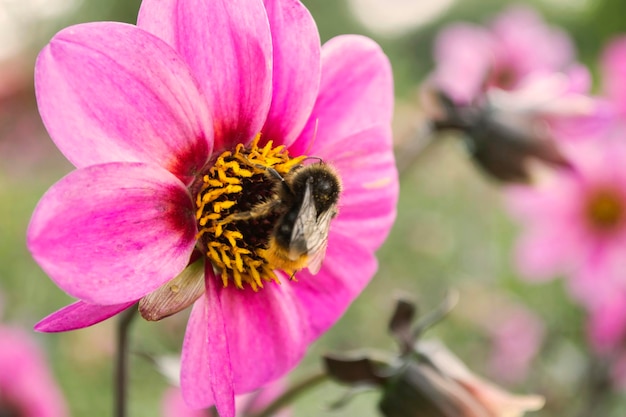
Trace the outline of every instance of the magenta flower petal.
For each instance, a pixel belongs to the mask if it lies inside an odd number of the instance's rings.
[[[195,0],[184,1],[176,0],[147,0],[142,2],[137,26],[155,34],[169,43],[181,54],[193,71],[209,101],[214,120],[216,148],[230,147],[238,143],[247,143],[261,130],[271,102],[272,72],[272,47],[270,29],[262,0],[215,0],[211,1]]]
[[[311,338],[298,299],[294,297],[288,284],[281,285],[267,284],[265,289],[255,293],[249,288],[241,290],[232,286],[223,288],[210,271],[207,281],[207,297],[197,301],[193,308],[184,343],[181,377],[181,386],[188,404],[195,407],[206,407],[216,402],[221,415],[228,415],[224,408],[230,407],[230,403],[220,406],[219,399],[228,400],[234,393],[239,394],[249,392],[282,375],[293,367],[302,357]],[[208,382],[198,385],[198,380]],[[233,391],[229,393],[229,385]]]
[[[227,314],[225,325],[232,365],[235,391],[237,394],[249,392],[277,378],[293,368],[302,357],[311,338],[306,317],[298,299],[294,297],[289,284],[284,282],[280,286],[268,282],[263,289],[256,293],[250,288],[240,290],[232,286],[220,289],[221,307]],[[214,301],[210,296],[209,303],[214,305]],[[283,281],[288,281],[287,277],[283,276]]]
[[[626,337],[626,293],[613,291],[608,297],[604,297],[601,303],[595,308],[590,313],[587,325],[587,332],[593,346],[598,353],[607,353],[618,350]]]
[[[359,132],[351,136],[320,144],[319,150],[315,143],[311,153],[331,162],[343,179],[341,198],[338,217],[333,221],[333,231],[348,236],[357,236],[360,244],[372,250],[377,249],[384,240],[395,219],[398,194],[398,176],[391,144],[391,132],[388,126],[380,126]]]
[[[313,276],[306,269],[297,273],[298,282],[294,283],[291,287],[296,297],[300,300],[301,306],[305,309],[308,323],[311,328],[310,340],[313,340],[335,323],[351,303],[367,284],[377,269],[377,262],[371,251],[358,244],[353,236],[344,236],[338,233],[333,233],[329,238],[328,247],[325,260],[319,273]],[[358,263],[354,262],[358,259]]]
[[[196,226],[194,204],[183,184],[164,169],[138,163],[112,163],[92,166],[74,171],[54,185],[42,198],[34,212],[28,231],[28,246],[39,264],[56,283],[70,295],[93,304],[120,304],[138,299],[160,286],[184,269],[195,243]]]
[[[207,320],[206,325],[208,325],[207,340],[209,346],[208,357],[208,365],[211,372],[210,384],[211,390],[219,415],[223,417],[235,417],[235,412],[233,364],[230,348],[231,343],[227,328],[230,318],[227,314],[232,314],[221,300],[222,284],[212,272],[213,266],[207,263],[206,272],[206,297],[210,308],[207,309]]]
[[[171,387],[165,392],[162,404],[163,417],[207,417],[207,411],[204,409],[194,409],[189,407],[182,396],[182,391],[178,388]]]
[[[205,408],[215,403],[214,402],[211,385],[211,378],[212,374],[209,365],[208,355],[211,348],[208,343],[208,312],[209,308],[205,295],[195,302],[191,312],[187,326],[182,349],[180,382],[182,391],[186,403],[193,408]]]
[[[306,126],[296,142],[289,149],[294,155],[308,152],[310,143],[322,143],[349,136],[372,126],[390,124],[393,111],[393,84],[390,64],[380,47],[370,39],[354,35],[343,35],[330,40],[322,47],[322,75],[319,94],[313,110]]]
[[[34,330],[42,332],[60,332],[81,329],[96,324],[109,318],[132,306],[137,301],[132,301],[120,304],[106,305],[101,305],[89,304],[82,301],[78,301],[51,314],[40,321],[34,326]]]
[[[205,297],[201,297],[194,305],[188,325],[183,346],[181,369],[181,386],[185,400],[192,408],[206,408],[214,403],[221,417],[234,417],[235,413],[233,378],[229,348],[229,342],[225,327],[226,323],[224,316],[225,311],[220,298],[221,284],[212,272],[212,265],[208,264],[206,284],[207,292]]]
[[[36,68],[36,90],[40,112],[50,135],[64,155],[77,167],[109,162],[135,161],[155,163],[166,168],[185,181],[205,164],[211,150],[212,129],[206,101],[197,88],[193,77],[182,59],[163,41],[134,26],[119,23],[107,22],[73,26],[58,33],[39,55]]]
[[[265,5],[268,15],[272,32],[273,52],[273,88],[272,101],[268,116],[262,131],[265,138],[280,142],[289,146],[304,127],[316,100],[320,81],[321,65],[319,35],[314,21],[307,9],[297,0],[265,0]]]

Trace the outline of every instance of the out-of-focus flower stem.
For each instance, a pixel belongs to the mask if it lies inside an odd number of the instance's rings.
[[[422,156],[429,146],[434,142],[435,134],[433,127],[430,123],[426,123],[417,129],[411,138],[405,141],[402,145],[398,145],[395,149],[396,162],[399,174],[401,176],[411,168],[418,158]]]
[[[113,380],[114,384],[114,417],[126,417],[127,413],[127,374],[128,352],[128,339],[130,326],[137,311],[137,303],[120,314],[117,326],[117,340],[115,364],[114,376]]]
[[[584,384],[579,391],[585,392],[586,398],[584,405],[577,417],[590,417],[607,415],[607,405],[612,392],[611,386],[610,365],[610,361],[595,357],[590,360],[584,381]]]
[[[295,401],[298,397],[309,390],[330,379],[328,375],[322,372],[312,375],[301,381],[287,390],[264,409],[259,412],[248,417],[273,417],[279,410]]]

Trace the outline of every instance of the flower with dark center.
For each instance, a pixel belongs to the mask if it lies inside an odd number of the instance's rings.
[[[361,36],[339,36],[321,47],[315,22],[298,0],[144,0],[136,26],[112,22],[83,23],[60,31],[40,53],[36,69],[36,91],[40,113],[53,141],[77,169],[52,186],[37,205],[28,230],[28,245],[34,257],[56,284],[79,301],[46,318],[35,327],[41,331],[64,331],[88,326],[115,315],[138,301],[143,316],[154,321],[193,304],[182,352],[181,388],[188,405],[200,408],[215,404],[223,417],[234,415],[234,394],[249,392],[287,372],[301,359],[308,345],[336,321],[377,270],[374,252],[384,240],[394,219],[398,187],[390,133],[393,99],[391,71],[388,60],[376,44]]]

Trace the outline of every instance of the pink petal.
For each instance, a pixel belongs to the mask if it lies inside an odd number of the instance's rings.
[[[96,304],[120,304],[136,300],[159,287],[182,271],[188,262],[195,242],[196,227],[194,205],[184,185],[168,172],[158,167],[136,163],[111,163],[92,166],[72,172],[48,190],[36,207],[28,231],[28,245],[35,259],[54,281],[67,293],[86,302]]]
[[[476,99],[483,87],[493,63],[493,58],[494,41],[489,33],[483,28],[475,25],[465,24],[454,24],[449,26],[439,34],[435,42],[435,53],[436,68],[433,78],[434,84],[456,102],[464,104],[469,103]]]
[[[211,371],[210,386],[217,410],[221,417],[235,417],[233,356],[230,351],[234,344],[230,337],[227,327],[233,318],[225,315],[233,313],[221,299],[223,289],[221,281],[212,272],[212,265],[207,263],[206,270],[206,296],[208,303],[207,326],[208,324],[207,339],[209,347],[208,358],[208,366]]]
[[[203,408],[215,404],[220,416],[225,417],[235,417],[235,410],[233,380],[233,373],[229,348],[229,340],[226,334],[226,320],[224,316],[225,311],[220,299],[221,285],[221,280],[215,277],[212,271],[212,265],[207,262],[206,275],[206,297],[201,297],[194,305],[187,329],[183,346],[181,369],[181,385],[185,402],[195,408]]]
[[[0,391],[2,398],[14,402],[22,412],[18,415],[37,417],[68,417],[68,410],[61,391],[54,380],[42,351],[34,342],[30,334],[26,333],[22,329],[0,326],[0,370]]]
[[[299,305],[299,300],[293,296],[288,279],[283,276],[281,285],[270,283],[256,293],[249,288],[242,290],[236,288],[232,285],[226,288],[220,288],[219,295],[223,311],[228,313],[224,320],[224,324],[227,334],[236,394],[252,391],[283,375],[294,367],[303,356],[311,337],[304,312]],[[211,297],[209,302],[212,306],[216,301]]]
[[[261,130],[271,102],[272,84],[272,50],[271,35],[266,12],[262,0],[187,0],[147,0],[142,2],[137,25],[155,34],[173,46],[184,58],[193,71],[210,102],[214,123],[217,150],[238,143],[247,143]]]
[[[517,268],[524,277],[530,280],[537,281],[547,281],[553,279],[559,274],[569,271],[571,267],[571,260],[575,258],[577,254],[577,242],[570,242],[565,233],[559,233],[563,230],[553,229],[548,231],[544,230],[535,230],[527,233],[519,240],[517,249],[516,258]]]
[[[68,159],[78,167],[117,161],[134,161],[154,163],[164,167],[185,181],[204,165],[211,151],[212,131],[206,101],[200,93],[188,68],[178,55],[166,44],[152,35],[133,26],[120,23],[100,22],[74,26],[59,32],[41,52],[37,61],[35,78],[38,103],[43,120],[53,140]]]
[[[190,407],[197,408],[205,408],[214,404],[213,396],[211,386],[211,374],[208,357],[210,348],[207,334],[209,325],[208,320],[208,306],[206,297],[201,297],[193,306],[188,322],[182,349],[181,366],[181,388],[185,401]]]
[[[500,60],[507,60],[506,65],[516,69],[516,73],[526,75],[534,71],[557,71],[562,69],[573,61],[575,53],[573,44],[568,35],[561,29],[547,25],[542,19],[531,7],[524,5],[515,5],[510,7],[493,22],[492,31],[499,48]]]
[[[268,284],[256,293],[250,289],[241,290],[231,286],[223,288],[220,280],[208,270],[207,285],[207,297],[197,301],[193,308],[183,348],[181,384],[185,398],[189,405],[196,407],[207,407],[215,402],[222,416],[229,411],[231,395],[250,392],[281,376],[293,368],[302,357],[311,338],[306,320],[302,315],[298,299],[294,298],[289,285]]]
[[[321,142],[312,148],[312,153],[320,157],[336,168],[342,180],[342,190],[339,203],[339,214],[331,225],[331,231],[340,233],[346,236],[359,236],[359,243],[372,250],[377,249],[386,237],[395,219],[398,194],[398,175],[392,148],[390,127],[375,127],[357,133],[348,137],[337,137],[334,141]]]
[[[386,126],[390,125],[393,109],[393,84],[390,64],[380,47],[370,39],[354,35],[345,35],[331,39],[322,47],[322,74],[319,95],[307,124],[297,140],[289,149],[292,154],[299,155],[308,152],[311,142],[322,144],[337,138],[343,138],[373,126],[380,125]]]
[[[598,307],[591,311],[587,327],[588,334],[594,348],[600,353],[606,353],[619,348],[626,339],[626,295],[623,291],[619,292],[614,291],[611,295],[604,298],[602,303]]]
[[[60,332],[81,329],[96,324],[109,318],[119,313],[133,305],[137,301],[131,301],[126,303],[110,305],[101,305],[89,304],[82,301],[78,301],[51,314],[43,319],[34,326],[34,330],[41,332]]]
[[[603,89],[607,95],[611,98],[624,114],[626,114],[626,36],[622,36],[611,41],[603,52],[601,61],[603,77]]]
[[[162,401],[163,417],[207,417],[207,411],[203,409],[192,409],[185,403],[180,389],[178,388],[171,387],[166,392]]]
[[[307,312],[308,322],[311,327],[310,340],[314,340],[338,320],[350,304],[369,282],[377,269],[377,262],[371,251],[362,247],[355,241],[354,236],[344,236],[331,230],[326,257],[319,273],[314,276],[304,270],[297,273],[298,282],[293,283],[291,287],[296,297],[300,300],[301,306]]]
[[[298,0],[264,0],[271,27],[273,48],[273,87],[272,102],[266,122],[262,130],[264,138],[273,140],[289,146],[304,126],[313,107],[319,88],[321,68],[319,35],[314,21],[307,9]]]

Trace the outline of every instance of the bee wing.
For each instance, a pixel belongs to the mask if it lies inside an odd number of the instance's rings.
[[[314,275],[318,273],[324,260],[328,241],[328,235],[331,221],[337,212],[333,208],[323,213],[318,219],[316,223],[317,226],[316,233],[308,242],[310,245],[308,252],[307,267],[310,272]]]
[[[294,260],[298,259],[301,255],[306,254],[308,258],[308,268],[311,273],[316,274],[319,270],[325,254],[327,244],[330,222],[336,213],[335,207],[333,207],[321,214],[318,219],[317,213],[309,184],[307,184],[304,197],[303,202],[295,222],[290,242],[289,253],[290,259]]]

